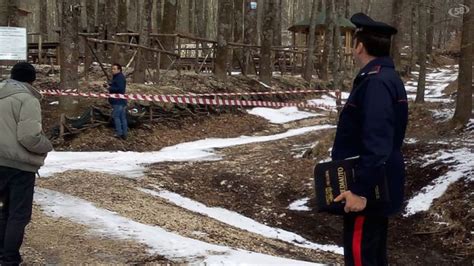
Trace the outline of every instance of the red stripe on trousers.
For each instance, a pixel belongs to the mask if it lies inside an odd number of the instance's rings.
[[[353,237],[352,248],[354,263],[355,266],[362,266],[362,261],[361,250],[362,240],[363,226],[365,218],[364,216],[358,216],[355,221]]]

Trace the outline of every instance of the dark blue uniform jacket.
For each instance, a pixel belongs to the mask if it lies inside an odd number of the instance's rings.
[[[340,160],[360,155],[360,160],[355,172],[359,182],[351,191],[358,195],[367,197],[370,203],[369,191],[374,191],[375,185],[386,173],[388,181],[390,203],[383,206],[383,215],[389,215],[398,212],[403,204],[405,176],[405,166],[401,148],[405,134],[408,117],[408,108],[406,92],[402,81],[395,70],[392,59],[388,57],[379,57],[369,62],[359,73],[355,79],[351,93],[340,115],[334,144],[332,151],[332,160]]]
[[[113,77],[109,85],[110,85],[109,89],[109,93],[114,94],[125,94],[126,90],[126,79],[122,72],[113,75]],[[109,103],[112,105],[126,105],[128,100],[124,99],[119,99],[109,98]]]

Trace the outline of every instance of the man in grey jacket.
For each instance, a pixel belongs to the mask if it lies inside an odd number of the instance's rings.
[[[40,99],[42,95],[31,85],[36,78],[36,71],[32,65],[25,62],[15,64],[11,71],[11,78],[0,83],[0,265],[18,265],[22,260],[19,251],[23,241],[24,231],[31,218],[35,178],[35,174],[43,164],[47,154],[52,150],[52,144],[42,132]]]

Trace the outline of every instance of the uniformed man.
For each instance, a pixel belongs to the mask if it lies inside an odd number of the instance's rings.
[[[356,64],[361,68],[354,81],[351,93],[340,115],[335,139],[332,151],[332,160],[340,160],[356,156],[360,156],[355,172],[358,182],[354,188],[339,195],[334,201],[345,202],[344,229],[344,253],[346,265],[387,265],[387,235],[388,217],[401,209],[404,194],[405,172],[404,160],[401,150],[408,119],[408,109],[406,92],[402,81],[394,68],[394,64],[389,55],[392,35],[397,33],[397,29],[384,23],[375,21],[363,13],[357,13],[351,17],[351,22],[356,25],[356,31],[354,37],[353,54]],[[390,201],[375,208],[366,208],[371,205],[370,194],[383,177],[387,179]]]

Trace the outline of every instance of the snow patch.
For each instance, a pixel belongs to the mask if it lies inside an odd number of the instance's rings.
[[[157,152],[60,152],[54,151],[49,153],[46,159],[45,164],[39,171],[40,175],[45,177],[70,170],[85,170],[120,175],[132,178],[143,176],[147,164],[162,162],[199,161],[204,161],[219,160],[223,158],[215,153],[214,149],[248,144],[253,143],[273,141],[305,134],[313,131],[333,128],[336,126],[330,125],[319,125],[289,130],[286,132],[273,135],[263,136],[244,136],[233,138],[211,138],[190,142],[180,144],[164,148]]]
[[[319,265],[313,263],[282,258],[229,247],[212,244],[178,235],[167,231],[160,227],[143,224],[121,216],[114,212],[95,207],[92,203],[79,198],[42,188],[36,188],[35,198],[35,202],[40,205],[45,214],[53,217],[70,219],[68,220],[88,226],[93,232],[98,234],[125,240],[133,240],[148,246],[150,254],[159,254],[171,260],[186,261],[193,263],[207,265],[241,265],[256,264],[261,265],[265,264],[284,265]]]
[[[288,209],[296,211],[309,211],[311,210],[307,205],[310,199],[307,197],[305,198],[304,198],[297,200],[293,202],[289,205]]]
[[[441,197],[445,192],[450,184],[452,184],[462,178],[466,178],[470,181],[474,181],[474,155],[472,151],[467,148],[464,148],[452,151],[440,151],[436,160],[451,165],[449,170],[446,174],[435,179],[428,185],[421,189],[422,190],[409,200],[404,215],[406,217],[422,211],[427,211],[430,207],[434,199]],[[429,164],[424,163],[424,166],[428,166]]]
[[[283,124],[289,122],[303,119],[311,117],[324,116],[321,114],[319,114],[302,111],[299,111],[297,107],[284,107],[279,109],[267,108],[262,108],[258,107],[247,111],[250,114],[262,117],[272,123],[277,124]]]
[[[166,190],[162,190],[156,191],[148,189],[138,188],[138,190],[151,195],[165,199],[172,203],[191,211],[202,214],[222,222],[241,229],[264,236],[264,237],[277,239],[301,247],[332,252],[338,254],[343,254],[343,248],[335,245],[323,245],[314,243],[309,241],[297,234],[281,229],[268,226],[260,223],[254,220],[232,211],[218,207],[208,207],[201,203]],[[158,189],[161,189],[159,187],[153,186]]]

